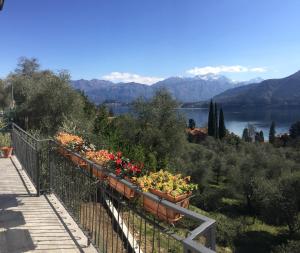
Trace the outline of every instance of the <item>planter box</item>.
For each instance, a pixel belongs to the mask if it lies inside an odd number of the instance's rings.
[[[66,149],[62,147],[58,147],[57,149],[58,153],[67,158],[69,158],[70,154]]]
[[[103,180],[107,178],[107,175],[103,172],[105,171],[97,169],[94,165],[92,169],[92,174],[97,178],[101,180]],[[96,163],[96,164],[101,166],[103,167],[106,165],[102,164],[101,164],[92,159],[92,161]]]
[[[178,213],[174,210],[166,207],[158,202],[151,199],[145,196],[143,196],[143,206],[145,210],[151,213],[157,217],[159,219],[167,222],[171,224],[172,224],[179,220],[184,216],[179,213]],[[191,195],[191,193],[184,194],[176,197],[174,197],[170,195],[157,190],[150,189],[149,191],[153,194],[163,199],[167,200],[184,208],[188,208],[189,204],[189,198]]]
[[[11,147],[3,147],[2,146],[1,151],[3,151],[3,158],[10,158],[12,155],[13,148]]]
[[[78,157],[70,152],[64,148],[62,147],[58,147],[58,150],[57,148],[58,153],[65,157],[66,158],[70,159],[74,164],[79,166],[82,167],[87,167],[87,162],[83,159],[80,157]]]
[[[108,176],[108,179],[109,185],[117,191],[128,199],[132,199],[136,197],[136,194],[134,190],[133,190],[123,183],[114,178],[110,176]]]
[[[74,164],[79,166],[82,167],[86,168],[87,166],[87,162],[83,159],[82,158],[70,153],[68,156],[69,156],[69,158]]]

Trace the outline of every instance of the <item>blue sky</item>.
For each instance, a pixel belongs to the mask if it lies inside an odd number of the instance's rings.
[[[189,76],[211,72],[223,74],[237,80],[244,80],[259,76],[265,78],[286,76],[300,69],[300,0],[138,0],[34,0],[6,0],[4,9],[0,14],[0,77],[4,77],[15,68],[18,58],[24,56],[38,58],[43,68],[49,68],[54,70],[65,69],[69,70],[73,79],[107,78],[114,81],[133,80],[148,83],[170,76]]]

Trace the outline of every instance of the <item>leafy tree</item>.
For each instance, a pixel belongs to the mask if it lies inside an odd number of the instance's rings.
[[[36,58],[32,58],[30,59],[25,57],[21,57],[18,62],[17,67],[15,71],[16,74],[27,76],[31,76],[40,69],[40,65],[37,59]]]
[[[219,138],[222,139],[226,136],[226,129],[225,125],[224,116],[223,110],[224,109],[220,108],[219,124]]]
[[[178,115],[178,113],[174,110],[177,106],[177,103],[166,90],[158,90],[151,100],[147,101],[140,99],[134,103],[133,110],[133,114],[129,116],[118,117],[114,124],[115,124],[118,133],[120,146],[124,148],[132,149],[133,146],[138,145],[142,147],[145,153],[145,159],[148,159],[147,153],[151,153],[151,163],[157,163],[157,167],[152,169],[166,168],[168,166],[174,169],[178,166],[177,162],[180,158],[182,154],[186,140],[185,130],[186,126],[185,119]],[[146,161],[144,163],[150,163],[150,161]],[[156,159],[152,159],[154,155]],[[129,149],[127,152],[131,152]]]
[[[283,244],[274,248],[275,249],[271,252],[273,253],[300,253],[300,241],[298,240],[299,241],[293,240],[295,241],[289,241],[285,244]]]
[[[57,74],[47,70],[45,71],[39,70],[39,66],[36,59],[30,59],[22,58],[19,63],[17,70],[7,78],[7,82],[14,87],[14,96],[16,103],[16,120],[18,124],[27,129],[39,130],[46,135],[51,135],[56,132],[66,118],[72,119],[77,124],[86,129],[89,125],[89,121],[84,111],[84,101],[81,95],[70,87],[70,78],[69,74],[65,72],[61,72]]]
[[[260,131],[259,134],[260,138],[260,142],[264,142],[264,135],[263,131]]]
[[[256,132],[255,135],[255,142],[262,142],[260,143],[264,142],[264,136],[263,131],[259,131],[261,132]]]
[[[290,135],[290,136],[292,139],[296,139],[296,138],[300,137],[300,121],[295,122],[297,123],[292,124],[289,131]]]
[[[212,171],[214,174],[214,176],[216,184],[219,184],[219,181],[222,174],[222,161],[217,157],[216,157],[213,162],[212,167]]]
[[[108,134],[109,126],[109,122],[108,118],[109,116],[109,112],[105,105],[100,105],[98,109],[96,118],[95,119],[94,126],[94,130],[93,130],[95,134],[104,134],[104,135]]]
[[[269,132],[269,142],[273,144],[274,144],[276,132],[275,126],[275,122],[273,121],[271,124]]]
[[[248,128],[244,128],[242,136],[242,139],[247,142],[251,142],[251,137],[250,137]]]
[[[9,102],[9,97],[8,92],[5,88],[4,81],[3,82],[0,78],[0,108],[4,109],[4,108],[8,106],[10,101]]]
[[[256,132],[256,127],[252,124],[248,123],[247,126],[250,139],[251,139],[250,142],[254,140],[255,139],[255,135],[257,131]]]
[[[196,124],[194,119],[189,119],[189,123],[188,127],[193,130],[195,128]]]
[[[290,235],[293,235],[297,231],[299,231],[300,227],[300,194],[299,196],[300,188],[300,173],[296,174],[292,174],[288,176],[284,177],[280,180],[278,188],[278,192],[273,197],[272,201],[274,208],[274,216],[277,217],[280,222],[287,225],[289,229]]]
[[[208,119],[208,135],[211,136],[215,136],[215,118],[214,113],[215,113],[213,101],[211,99],[210,103]]]
[[[84,105],[83,109],[84,113],[87,117],[90,117],[90,119],[94,119],[96,114],[97,109],[95,104],[90,101],[87,96],[84,92],[85,91],[79,90],[81,91],[78,91],[82,98]]]

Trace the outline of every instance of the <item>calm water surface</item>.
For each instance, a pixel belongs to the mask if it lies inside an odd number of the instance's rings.
[[[240,110],[236,109],[224,110],[225,121],[226,127],[229,131],[241,136],[244,128],[250,123],[256,127],[258,131],[262,130],[266,139],[267,139],[271,122],[275,120],[276,126],[276,130],[277,134],[288,132],[291,124],[299,120],[300,120],[300,108],[296,109],[262,109]],[[197,127],[202,127],[207,125],[208,115],[208,110],[200,108],[183,108],[178,110],[178,112],[183,114],[187,120],[191,118],[195,119]],[[116,114],[122,114],[127,113],[130,111],[129,107],[114,107],[113,110]]]

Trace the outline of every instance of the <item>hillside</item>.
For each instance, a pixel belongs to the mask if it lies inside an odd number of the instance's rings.
[[[148,85],[136,83],[114,83],[109,81],[93,79],[94,80],[86,80],[80,79],[82,80],[72,81],[72,86],[76,89],[83,90],[87,95],[92,102],[99,104],[105,102],[114,102],[129,103],[139,97],[142,97],[146,99],[150,98],[152,95],[152,89]]]
[[[282,79],[271,79],[260,82],[262,83],[251,84],[230,89],[220,94],[215,96],[213,100],[221,104],[225,107],[270,107],[295,106],[300,106],[300,70],[294,74]]]

